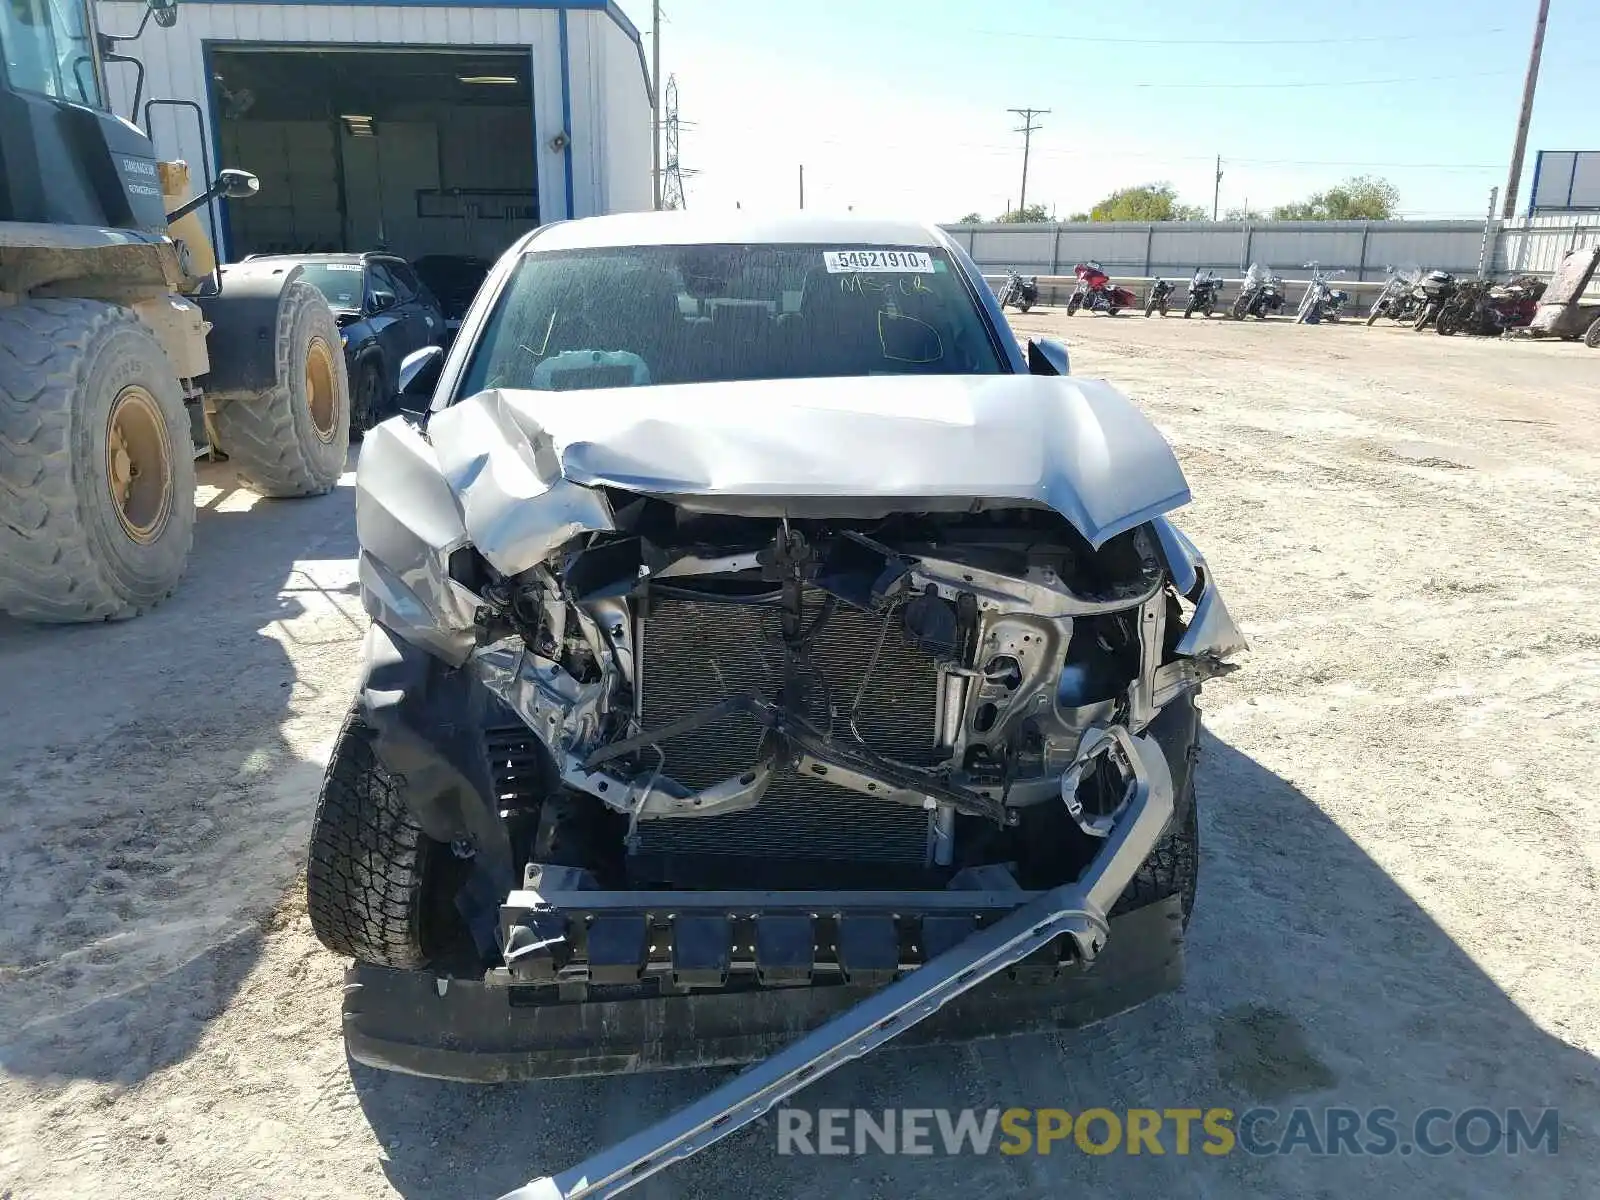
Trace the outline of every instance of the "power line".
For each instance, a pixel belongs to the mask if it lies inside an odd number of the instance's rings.
[[[1503,163],[1447,163],[1423,161],[1408,162],[1360,160],[1309,160],[1236,156],[1228,160],[1232,164],[1252,166],[1293,166],[1467,171],[1502,170]],[[1174,154],[1155,152],[1117,151],[1109,157],[1170,163],[1189,162],[1214,162],[1214,155]],[[956,141],[940,138],[938,144],[942,149],[981,152],[997,155],[1014,154],[1014,144],[970,141]],[[1046,146],[1033,154],[1044,158],[1102,161],[1109,156],[1106,152]],[[860,137],[820,137],[807,135],[803,140],[807,146],[841,146],[859,148],[862,144]],[[721,133],[745,131],[756,134],[766,127],[759,124],[726,123],[718,119],[714,126]]]
[[[1219,90],[1236,89],[1296,89],[1345,88],[1467,79],[1510,75],[1516,72],[1506,70],[1457,74],[1367,79],[1277,81],[1205,82],[1147,82],[1119,83],[1119,87],[1143,89]]]
[[[1024,149],[1021,185],[1019,193],[1018,213],[1026,209],[1026,192],[1031,134],[1042,127],[1034,123],[1034,117],[1048,114],[1051,110],[1038,110],[1030,108],[1011,108],[1007,110],[1022,117],[1025,125],[1016,131],[1024,134]]]
[[[1155,39],[1042,34],[1034,31],[974,30],[970,32],[980,36],[1071,42],[1091,44],[1214,46],[1296,46],[1382,43],[1425,40],[1432,42],[1488,37],[1505,32],[1503,26],[1490,29],[1452,33],[1435,32],[1411,34],[1305,39],[1203,39],[1185,38]]]

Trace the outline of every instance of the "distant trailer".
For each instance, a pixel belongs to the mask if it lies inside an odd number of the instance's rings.
[[[1536,158],[1528,212],[1528,216],[1565,212],[1600,212],[1600,150],[1586,151],[1540,151]]]

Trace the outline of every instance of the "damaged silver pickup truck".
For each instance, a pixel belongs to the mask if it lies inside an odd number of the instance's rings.
[[[575,1168],[521,1188],[524,1198],[612,1195],[736,1129],[819,1076],[888,1040],[967,1038],[1095,1022],[1178,985],[1198,866],[1198,689],[1244,647],[1204,560],[1165,516],[1190,498],[1173,453],[1155,428],[1107,382],[1073,378],[1059,342],[1016,343],[972,261],[937,228],[799,216],[770,221],[651,214],[556,224],[529,235],[495,267],[448,357],[425,350],[406,362],[404,388],[417,410],[367,434],[357,479],[361,593],[372,620],[360,693],[328,766],[306,872],[310,918],[324,945],[352,959],[343,1014],[349,1053],[363,1063],[437,1077],[488,1080],[755,1062],[698,1104]]]

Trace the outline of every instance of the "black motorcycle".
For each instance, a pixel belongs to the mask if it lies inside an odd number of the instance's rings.
[[[1211,271],[1196,272],[1189,285],[1183,317],[1188,318],[1198,311],[1203,317],[1210,317],[1220,298],[1223,281]]]
[[[1281,312],[1286,302],[1283,278],[1258,264],[1252,264],[1245,277],[1240,295],[1233,304],[1231,311],[1232,319],[1241,320],[1251,315],[1264,320],[1268,314]]]
[[[1157,311],[1164,317],[1168,314],[1169,298],[1176,289],[1176,285],[1158,277],[1152,287],[1146,302],[1145,314],[1147,318]]]
[[[1008,270],[1006,281],[1001,290],[999,298],[1001,308],[1013,306],[1023,313],[1027,313],[1038,300],[1039,292],[1036,276],[1023,277],[1014,270]]]
[[[1458,288],[1458,282],[1453,275],[1445,271],[1437,269],[1429,272],[1420,279],[1413,290],[1413,296],[1419,307],[1413,325],[1413,330],[1422,331],[1435,322],[1439,314],[1453,298]]]

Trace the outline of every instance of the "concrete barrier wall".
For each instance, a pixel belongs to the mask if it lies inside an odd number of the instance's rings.
[[[1185,279],[1205,267],[1232,279],[1242,274],[1251,262],[1263,262],[1290,279],[1305,278],[1304,264],[1315,260],[1324,270],[1341,270],[1340,286],[1385,279],[1391,266],[1413,265],[1476,275],[1484,245],[1484,223],[1465,221],[1314,222],[1201,222],[944,225],[987,274],[1016,269],[1025,274],[1070,276],[1074,263],[1094,259],[1113,277],[1141,279],[1159,276]],[[1600,213],[1542,217],[1493,229],[1490,241],[1490,271],[1498,277],[1522,272],[1549,275],[1567,249],[1600,242]]]

